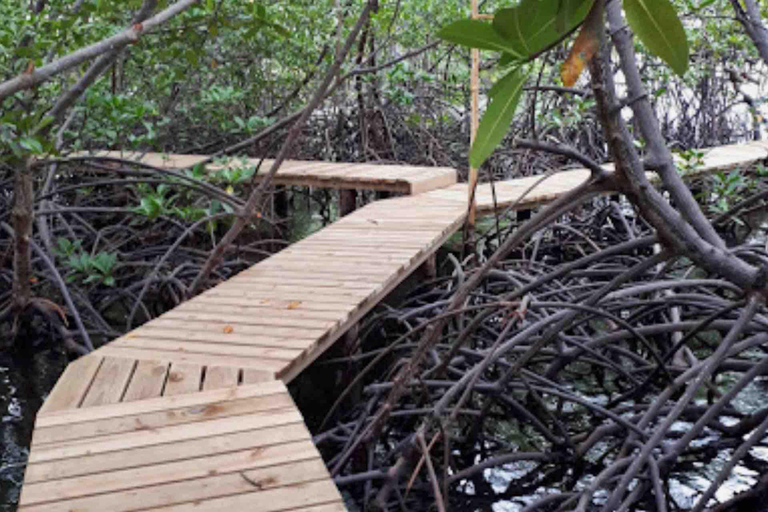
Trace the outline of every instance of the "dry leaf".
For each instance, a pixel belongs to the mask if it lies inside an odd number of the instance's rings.
[[[32,284],[37,284],[39,280],[38,279],[37,277],[33,276],[29,278],[29,282]]]
[[[223,332],[227,334],[232,333],[233,331],[233,327],[228,325],[224,327]]]
[[[591,10],[587,16],[575,41],[568,57],[561,67],[561,77],[563,84],[567,87],[573,86],[578,79],[587,63],[591,60],[599,48],[599,31],[603,29],[602,24],[602,8],[599,2],[595,2]]]
[[[288,305],[287,309],[294,309],[300,306],[302,302],[300,301],[291,301]]]
[[[26,70],[25,68],[24,74],[31,74],[34,72],[35,68],[35,66],[34,61],[30,60],[28,64]]]
[[[561,78],[563,83],[566,87],[570,87],[574,85],[580,76],[585,66],[597,51],[599,43],[597,36],[584,24],[579,35],[575,41],[567,59],[563,64],[561,70]]]

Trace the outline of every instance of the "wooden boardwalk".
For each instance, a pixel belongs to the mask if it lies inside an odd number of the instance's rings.
[[[361,163],[337,163],[289,160],[284,162],[274,179],[274,184],[290,186],[308,186],[321,188],[359,189],[387,191],[412,195],[452,185],[457,182],[456,170],[450,168],[405,166],[399,165],[377,165]],[[97,156],[119,158],[136,161],[156,167],[174,169],[191,167],[208,158],[204,155],[183,155],[173,154],[102,151],[93,154]],[[234,158],[223,164],[210,164],[205,167],[212,172],[227,168],[258,168],[257,179],[260,174],[266,174],[274,161],[266,159],[260,164],[260,159],[246,158]]]
[[[38,414],[20,507],[21,511],[136,511],[140,510],[195,511],[233,510],[326,512],[344,510],[343,503],[285,386],[437,250],[463,223],[466,211],[467,186],[447,184],[422,193],[372,203],[75,362],[68,367]],[[707,154],[702,172],[747,165],[768,157],[768,144],[754,144],[716,148]],[[583,170],[564,171],[540,185],[515,207],[522,209],[545,203],[578,185],[587,176]],[[499,208],[513,203],[538,177],[495,184]],[[342,163],[335,181],[331,166],[325,176],[342,188],[361,185]],[[479,212],[489,213],[494,207],[490,185],[481,185],[477,195]],[[418,183],[416,173],[403,176]],[[185,156],[175,164],[187,165]]]

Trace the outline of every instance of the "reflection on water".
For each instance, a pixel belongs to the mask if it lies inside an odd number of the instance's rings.
[[[18,373],[12,369],[12,365],[1,365],[0,370],[0,441],[2,445],[2,457],[0,461],[0,511],[5,512],[15,510],[20,487],[23,477],[23,469],[27,459],[29,439],[32,425],[32,414],[23,414],[28,410],[26,402],[20,395]]]
[[[43,350],[31,359],[19,360],[0,354],[0,441],[2,449],[0,459],[0,512],[12,512],[16,510],[23,478],[35,416],[42,402],[41,397],[48,392],[57,379],[65,363],[62,355],[58,351]]]

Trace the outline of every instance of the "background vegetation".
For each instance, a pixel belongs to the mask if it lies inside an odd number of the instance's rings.
[[[83,353],[179,303],[202,286],[230,276],[335,216],[331,193],[295,189],[276,196],[252,180],[254,169],[213,171],[202,166],[174,173],[107,159],[85,159],[80,152],[103,149],[251,156],[452,166],[466,178],[469,152],[469,49],[456,40],[440,41],[438,31],[470,13],[467,0],[307,1],[41,1],[0,3],[0,266],[0,330],[10,362],[24,378],[34,379],[33,365],[61,365],[65,354]],[[688,71],[678,75],[646,45],[631,41],[647,96],[666,145],[684,158],[684,168],[694,169],[702,156],[696,149],[759,138],[765,134],[768,70],[749,6],[755,3],[724,0],[673,0],[688,46]],[[502,141],[481,168],[482,179],[505,179],[542,173],[573,162],[567,155],[518,144],[530,140],[573,149],[589,161],[606,162],[615,149],[605,134],[606,113],[587,74],[571,85],[562,84],[561,66],[569,56],[575,33],[528,61],[518,108]],[[505,257],[518,286],[585,255],[627,242],[633,249],[626,259],[595,259],[609,269],[561,285],[591,288],[611,281],[617,269],[653,259],[652,245],[634,248],[630,241],[654,235],[653,223],[628,193],[634,204],[589,203],[584,214],[567,213],[558,222],[585,233],[591,244],[568,239],[569,251],[557,251],[573,230],[549,226],[534,247]],[[540,465],[500,491],[484,484],[482,469],[471,475],[473,485],[444,478],[446,497],[482,506],[537,492],[535,475],[548,474],[546,464],[561,464],[571,444],[542,447]],[[488,460],[515,447],[527,426],[498,423],[505,415],[476,394],[467,409],[485,411],[494,420],[463,438],[463,463],[434,460],[447,473],[475,463],[472,449]],[[519,224],[514,215],[500,219],[479,243],[475,257],[445,267],[448,277],[415,301],[426,322],[433,313],[428,304],[462,298],[455,290],[476,265],[488,260]],[[748,172],[722,172],[694,186],[703,212],[710,217],[729,212],[743,198],[764,194],[764,167]],[[543,425],[536,436],[564,428],[577,440],[604,416],[579,421],[579,408],[557,418],[564,402],[535,403],[529,382],[509,382],[511,397]],[[633,86],[616,54],[604,64],[623,100],[622,116],[640,158],[655,155],[629,92]],[[714,225],[730,245],[763,241],[760,200]],[[329,457],[336,474],[346,479],[356,503],[395,504],[391,481],[372,491],[377,478],[355,480],[360,468]],[[679,252],[663,271],[638,274],[626,287],[707,271],[706,265]],[[555,475],[544,483],[582,500],[584,482],[611,465],[612,456],[584,465],[581,475]],[[499,52],[482,52],[481,88],[485,99],[513,63]],[[424,417],[416,415],[412,422],[395,422],[369,449],[412,443]],[[550,377],[564,381],[590,373],[594,360],[579,360],[573,367],[548,352],[537,363],[549,365]],[[654,352],[631,346],[632,382],[677,369],[655,366]],[[367,392],[389,389],[391,370],[412,354],[406,350],[367,378]],[[117,47],[67,65],[68,58],[116,34],[126,34]],[[584,299],[582,295],[545,288],[535,292],[558,297],[561,305],[547,305],[547,314],[562,314],[563,303]],[[628,390],[626,381],[583,382],[609,397]],[[419,509],[436,499],[426,477],[411,498]],[[374,338],[360,348],[375,355],[390,337],[373,323]],[[720,282],[702,285],[699,298],[716,294],[738,303],[742,295],[726,295]],[[668,389],[663,379],[632,398],[640,405]],[[611,305],[605,307],[645,323],[643,306]],[[742,309],[729,309],[713,339],[724,338]],[[714,312],[709,305],[682,311],[692,326]],[[349,416],[332,417],[342,427],[361,420],[361,403],[349,404]],[[399,449],[369,461],[382,471],[403,457]],[[679,339],[676,331],[651,340],[669,354]],[[754,412],[736,411],[745,428],[765,416],[765,406]],[[597,372],[615,371],[616,353],[601,354]],[[655,326],[670,321],[677,305],[653,311]],[[498,294],[514,292],[478,273],[477,281]],[[518,260],[535,260],[540,251],[549,258],[545,266],[517,268]],[[496,0],[480,3],[487,13],[517,4]],[[499,428],[515,430],[490,443],[477,440]],[[698,339],[697,356],[705,362],[715,348]],[[480,335],[469,350],[485,351],[494,341]],[[469,375],[477,362],[470,357],[455,368]],[[223,244],[234,226],[242,230],[231,248]],[[327,426],[320,440],[338,439],[337,426]],[[33,88],[24,86],[45,70],[51,72]],[[743,431],[733,427],[718,439],[741,437]],[[598,332],[595,318],[576,318]],[[741,376],[753,368],[744,364],[732,366]],[[22,85],[12,92],[2,87],[18,79]],[[293,215],[287,216],[280,203],[287,197]],[[40,352],[60,354],[40,362]],[[435,433],[430,419],[422,435]],[[427,393],[430,408],[440,395]],[[687,507],[670,498],[670,509]],[[348,450],[354,439],[333,450]],[[749,320],[746,334],[758,330]],[[497,316],[479,318],[493,325]],[[55,156],[43,165],[34,159]],[[453,425],[461,433],[469,424]]]

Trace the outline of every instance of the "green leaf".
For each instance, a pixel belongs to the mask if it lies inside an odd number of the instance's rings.
[[[475,168],[479,168],[503,139],[511,123],[523,91],[526,75],[519,70],[515,70],[501,80],[502,85],[494,92],[494,98],[487,109],[479,126],[475,141],[470,152],[470,165]]]
[[[41,143],[37,139],[30,137],[24,137],[19,140],[19,145],[26,150],[32,153],[37,154],[43,154],[43,147]]]
[[[513,49],[513,53],[521,55],[526,59],[530,59],[555,44],[576,27],[584,20],[595,0],[522,0],[517,6],[501,9],[495,14],[492,27]]]
[[[509,42],[504,40],[493,28],[490,24],[478,20],[464,19],[453,23],[443,28],[438,32],[437,36],[447,41],[464,46],[486,50],[498,51],[508,53],[519,59],[521,55]]]
[[[673,5],[667,0],[624,0],[624,7],[628,23],[637,36],[651,52],[666,62],[677,74],[682,76],[688,68],[689,54],[689,49],[685,31]]]
[[[505,88],[510,81],[517,79],[518,75],[518,68],[511,71],[504,76],[495,83],[492,86],[488,92],[487,95],[491,100],[495,98],[499,91]]]

